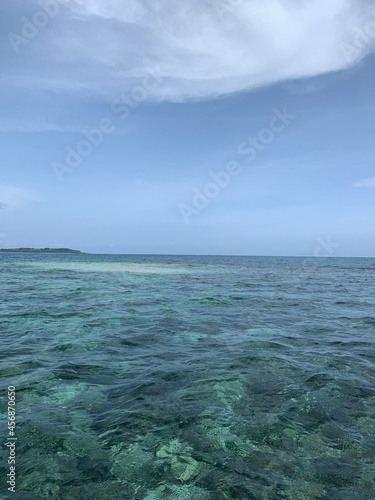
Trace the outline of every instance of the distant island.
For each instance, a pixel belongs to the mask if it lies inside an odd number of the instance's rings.
[[[58,253],[81,254],[82,252],[78,250],[74,250],[65,248],[45,248],[41,249],[29,248],[15,248],[13,249],[0,249],[0,253],[55,253],[53,254]]]

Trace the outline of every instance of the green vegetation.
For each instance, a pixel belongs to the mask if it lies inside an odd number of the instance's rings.
[[[27,248],[17,248],[13,249],[0,249],[0,253],[70,253],[79,254],[83,253],[78,250],[74,250],[65,248],[45,248],[41,249]]]

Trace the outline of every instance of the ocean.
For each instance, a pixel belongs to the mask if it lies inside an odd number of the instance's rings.
[[[359,500],[375,499],[375,259],[260,257],[0,254],[1,394],[1,437],[4,444],[9,442],[11,428],[15,434],[15,492],[8,492],[9,446],[1,446],[0,488],[5,498],[22,499],[146,500],[223,499]],[[7,411],[8,387],[16,393]],[[16,427],[7,427],[14,408]]]

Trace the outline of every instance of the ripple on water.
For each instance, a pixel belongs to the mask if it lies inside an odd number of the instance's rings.
[[[375,283],[369,277],[375,268],[374,259],[332,259],[323,266],[313,259],[310,267],[301,264],[301,259],[282,258],[123,256],[0,256],[0,291],[5,298],[0,307],[2,353],[1,384],[17,386],[18,487],[20,498],[77,499],[231,499],[375,499],[375,479],[373,461],[375,447],[374,330],[373,302]]]

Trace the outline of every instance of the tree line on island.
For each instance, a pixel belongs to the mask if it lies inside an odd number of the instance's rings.
[[[78,250],[74,250],[66,248],[44,248],[40,249],[30,248],[12,248],[10,249],[0,249],[0,252],[5,253],[68,253],[81,254],[82,252]]]

